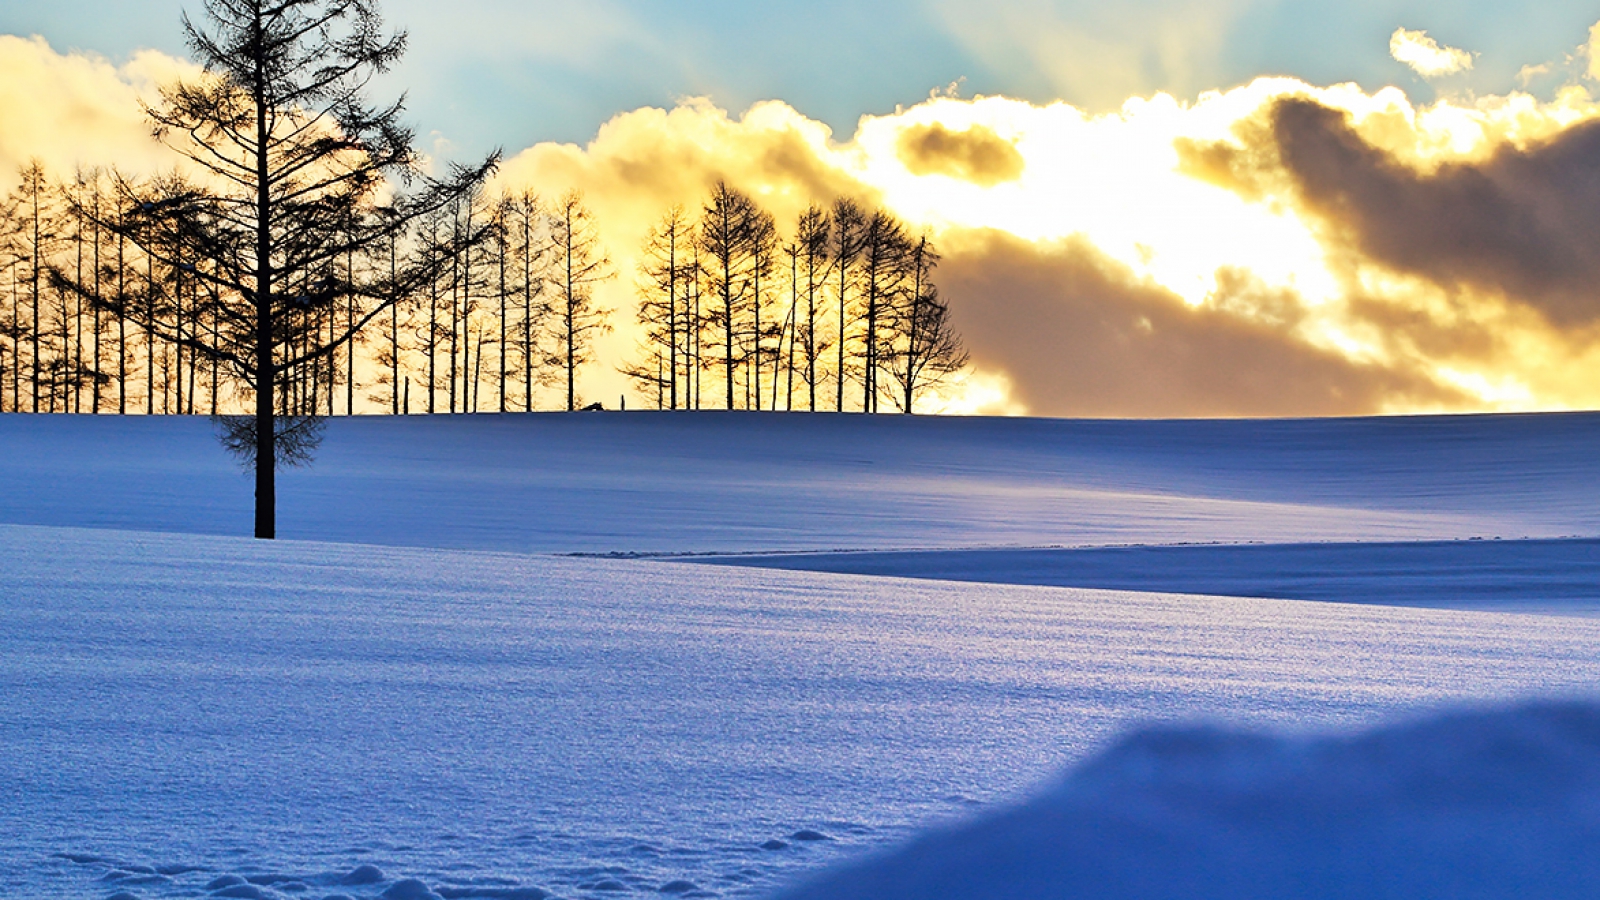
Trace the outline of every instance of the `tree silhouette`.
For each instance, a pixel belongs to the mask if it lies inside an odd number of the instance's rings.
[[[876,412],[880,391],[878,376],[884,364],[885,344],[889,335],[883,327],[886,316],[902,288],[907,272],[907,260],[911,246],[902,226],[894,217],[880,209],[868,216],[862,229],[859,260],[864,307],[863,362],[863,412]]]
[[[753,292],[756,235],[763,222],[763,214],[746,194],[719,180],[703,210],[698,233],[697,249],[706,257],[703,267],[712,304],[708,317],[722,332],[721,346],[724,375],[726,409],[735,409],[736,367],[742,362],[740,320]]]
[[[835,201],[830,214],[832,229],[828,252],[832,260],[837,278],[838,329],[836,335],[837,364],[836,373],[836,412],[842,412],[844,408],[848,334],[849,289],[855,274],[855,265],[862,251],[866,217],[860,206],[850,198],[841,198]]]
[[[553,254],[552,297],[552,319],[558,354],[557,363],[563,368],[566,378],[566,409],[573,412],[577,407],[575,385],[577,369],[592,358],[592,338],[610,331],[610,311],[594,304],[592,292],[594,285],[611,277],[611,263],[601,249],[596,225],[580,194],[571,191],[550,211],[550,231]]]
[[[923,234],[911,247],[906,256],[910,281],[901,300],[892,307],[890,323],[894,336],[886,345],[885,366],[890,372],[896,389],[894,400],[904,413],[914,413],[914,402],[918,392],[940,384],[967,364],[969,356],[951,322],[948,306],[943,302],[930,276],[939,258],[927,236]]]
[[[827,341],[818,329],[818,298],[830,262],[829,247],[832,230],[831,222],[826,212],[813,204],[803,212],[797,224],[795,243],[797,252],[796,283],[800,280],[799,269],[804,271],[804,289],[805,313],[803,321],[797,322],[796,328],[803,345],[804,379],[808,393],[808,409],[814,413],[817,409],[818,364],[820,355],[828,348]]]
[[[184,329],[169,317],[155,317],[151,328],[177,346],[227,365],[254,395],[254,416],[232,421],[224,440],[256,473],[255,536],[275,537],[275,468],[308,455],[318,429],[294,421],[280,428],[278,392],[310,366],[333,366],[333,353],[381,310],[436,273],[437,254],[419,254],[393,276],[385,266],[355,272],[350,256],[383,247],[412,221],[463,197],[488,174],[497,158],[438,180],[421,177],[410,131],[399,122],[404,105],[370,106],[363,95],[373,77],[389,69],[404,51],[404,33],[386,35],[375,4],[364,0],[205,0],[205,25],[182,18],[186,40],[205,72],[162,90],[160,102],[146,108],[158,137],[187,159],[196,175],[138,184],[117,180],[126,217],[109,221],[154,258],[192,281],[187,315],[216,319],[209,330]],[[361,314],[342,318],[334,310],[355,308]]]
[[[687,391],[680,396],[680,371],[686,369],[689,329],[686,301],[689,296],[689,282],[696,276],[689,261],[693,230],[683,206],[675,205],[651,228],[642,247],[638,270],[636,319],[644,329],[641,341],[641,358],[621,369],[639,388],[655,393],[658,408],[678,409],[682,400],[687,407]]]

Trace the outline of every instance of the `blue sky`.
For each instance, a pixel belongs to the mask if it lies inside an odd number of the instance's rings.
[[[1360,0],[1338,4],[1257,0],[1143,0],[1114,4],[1081,0],[885,0],[878,2],[749,3],[724,0],[598,0],[584,4],[546,0],[391,0],[383,6],[388,21],[411,31],[411,52],[392,86],[409,91],[412,119],[425,136],[436,131],[462,157],[499,145],[513,151],[539,140],[583,141],[616,112],[702,94],[735,111],[759,99],[782,99],[848,137],[858,116],[916,103],[933,89],[963,78],[962,94],[1000,94],[1036,101],[1063,99],[1097,110],[1116,106],[1127,95],[1165,89],[1187,98],[1202,90],[1232,86],[1260,74],[1291,74],[1319,84],[1353,80],[1370,89],[1395,82],[1421,98],[1431,91],[1388,54],[1388,37],[1397,26],[1426,30],[1443,43],[1479,53],[1474,70],[1446,88],[1507,91],[1521,66],[1557,61],[1583,41],[1600,8],[1571,0],[1537,3]],[[57,0],[0,5],[0,32],[44,35],[58,50],[89,49],[117,61],[141,46],[180,53],[180,0]]]

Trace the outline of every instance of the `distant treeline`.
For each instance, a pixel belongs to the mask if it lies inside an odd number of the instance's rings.
[[[908,410],[967,361],[932,276],[939,256],[926,236],[913,235],[891,215],[847,199],[808,208],[786,231],[749,196],[719,183],[699,209],[672,208],[652,228],[634,274],[642,338],[632,358],[614,363],[657,409]],[[332,257],[297,285],[291,306],[299,320],[280,324],[287,339],[306,344],[308,362],[281,371],[274,404],[283,415],[337,415],[375,407],[394,414],[579,408],[576,375],[595,359],[595,338],[613,328],[612,313],[594,300],[595,286],[617,276],[592,212],[575,192],[550,202],[531,194],[490,194],[480,190],[402,229],[382,244]],[[194,234],[141,232],[140,222],[160,219],[147,208],[123,208],[129,197],[183,197],[182,182],[132,184],[114,172],[91,171],[57,179],[33,162],[0,212],[0,412],[224,414],[248,409],[253,392],[224,355],[242,305],[205,270],[229,248],[192,245]],[[353,287],[386,284],[393,297]]]

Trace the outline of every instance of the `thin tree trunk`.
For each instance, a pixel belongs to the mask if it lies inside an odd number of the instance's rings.
[[[453,226],[456,240],[452,250],[452,277],[450,319],[448,412],[456,413],[459,347],[458,342],[462,304],[461,297],[461,256],[460,243],[461,231],[459,217]]]
[[[155,284],[153,270],[153,256],[147,253],[147,273],[146,288],[149,294],[145,327],[147,381],[147,415],[155,415],[156,376],[154,327],[155,321]]]
[[[39,174],[36,168],[32,173],[33,183],[31,190],[32,208],[32,233],[33,237],[31,249],[32,261],[31,269],[32,311],[33,318],[31,339],[32,393],[32,413],[40,412],[40,388],[41,376],[40,353],[41,298],[40,283],[41,253],[41,229],[39,203]]]
[[[21,310],[20,289],[17,273],[17,263],[13,262],[8,268],[12,287],[11,332],[14,336],[12,344],[13,349],[11,366],[12,382],[12,412],[21,412],[20,378],[22,365],[21,360]]]
[[[507,390],[507,327],[508,293],[506,274],[507,255],[509,242],[503,228],[504,222],[502,218],[502,227],[499,233],[499,254],[498,265],[499,287],[499,334],[498,411],[504,414],[507,410],[506,394]],[[504,206],[500,206],[501,212],[504,213]]]
[[[81,413],[83,365],[83,299],[81,290],[73,290],[73,310],[70,364],[68,386],[72,392],[70,408],[74,414]],[[83,283],[84,245],[84,219],[80,208],[76,213],[76,225],[74,239],[76,255],[75,268],[75,286],[81,287]],[[68,339],[64,332],[63,339],[63,350],[68,350]],[[63,411],[69,408],[63,397]]]
[[[430,279],[429,321],[427,346],[428,354],[428,391],[427,414],[432,415],[436,410],[435,387],[437,383],[438,317],[437,311],[439,294],[437,280]]]
[[[837,388],[836,405],[836,412],[843,412],[845,365],[847,268],[841,260],[840,269],[839,309],[838,354],[838,367],[836,373]]]
[[[524,237],[523,260],[524,267],[522,341],[524,369],[525,411],[532,412],[532,375],[534,364],[534,355],[531,330],[533,283],[531,275],[532,267],[531,224],[533,210],[531,204],[525,202],[522,207],[524,223]]]
[[[101,412],[102,391],[101,382],[102,362],[101,277],[101,249],[102,237],[100,221],[98,184],[94,196],[94,231],[93,262],[94,270],[93,287],[94,297],[92,305],[93,345],[92,351],[93,359],[92,413],[97,414]]]
[[[337,295],[329,296],[327,313],[328,333],[328,352],[326,356],[327,385],[326,396],[326,410],[329,417],[334,416],[339,372],[338,359],[339,349],[335,344],[337,328]],[[322,358],[319,353],[318,360]]]
[[[354,333],[356,318],[356,308],[358,300],[356,292],[352,289],[348,297],[346,329],[350,336],[346,346],[346,416],[352,416],[356,384],[355,377],[355,365],[356,345]],[[347,277],[353,289],[354,283],[354,257],[353,250],[347,250]]]
[[[390,339],[391,343],[391,378],[392,414],[399,414],[401,408],[400,381],[400,355],[401,351],[398,334],[398,317],[399,303],[397,297],[391,305]],[[397,278],[397,251],[398,235],[391,239],[390,268],[391,286],[395,285]]]
[[[267,124],[263,63],[257,62],[253,91],[256,113],[256,271],[255,309],[256,315],[255,349],[256,353],[256,452],[255,463],[256,485],[255,536],[259,539],[275,539],[275,427],[273,397],[276,375],[273,353],[273,323],[271,301],[271,247],[270,224],[271,200],[268,163],[269,129]],[[256,24],[254,38],[261,41],[260,25]]]
[[[815,270],[815,254],[808,247],[808,290],[806,359],[807,369],[807,381],[809,397],[809,411],[816,412],[817,405],[816,348],[816,321],[815,298],[816,289]]]
[[[127,305],[126,280],[125,235],[119,227],[118,232],[117,269],[118,321],[118,415],[127,415],[127,380],[128,376],[127,357]]]
[[[753,312],[753,382],[754,407],[758,412],[761,408],[762,335],[761,328],[761,318],[762,296],[760,279],[762,262],[759,242],[761,238],[757,234],[752,256],[754,267],[753,277],[754,281]]]
[[[678,278],[678,272],[675,259],[676,238],[678,234],[678,222],[674,218],[669,235],[668,285],[669,314],[668,329],[668,369],[671,381],[669,395],[670,404],[668,408],[677,410],[678,400],[678,327],[676,290]],[[658,371],[658,390],[660,378]]]
[[[789,353],[787,359],[787,378],[785,404],[785,410],[792,412],[793,404],[794,352],[797,323],[795,319],[798,308],[798,253],[791,257],[791,304],[786,327],[789,334]],[[782,334],[780,333],[779,351],[782,352]],[[773,410],[777,408],[774,402]]]
[[[220,360],[213,356],[209,361],[210,367],[210,415],[214,417],[218,415],[219,409],[220,371]],[[213,347],[220,346],[220,324],[214,312],[211,321],[211,338]]]
[[[575,411],[575,323],[574,275],[573,271],[575,250],[573,238],[572,206],[569,202],[565,205],[565,233],[566,265],[565,298],[567,401],[567,411]]]
[[[175,339],[174,348],[174,362],[173,366],[175,374],[173,407],[177,414],[182,414],[184,409],[184,380],[183,376],[184,362],[183,344],[184,334],[184,318],[182,266],[174,268],[174,307],[175,311],[174,332]]]

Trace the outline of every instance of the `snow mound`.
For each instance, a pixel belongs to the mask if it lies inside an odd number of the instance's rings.
[[[1212,727],[1158,728],[1134,733],[1029,802],[916,840],[896,851],[831,872],[782,896],[782,900],[894,900],[933,897],[1021,900],[1052,898],[1363,898],[1591,898],[1600,895],[1600,702],[1548,701],[1499,710],[1458,712],[1351,736],[1279,738]]]

